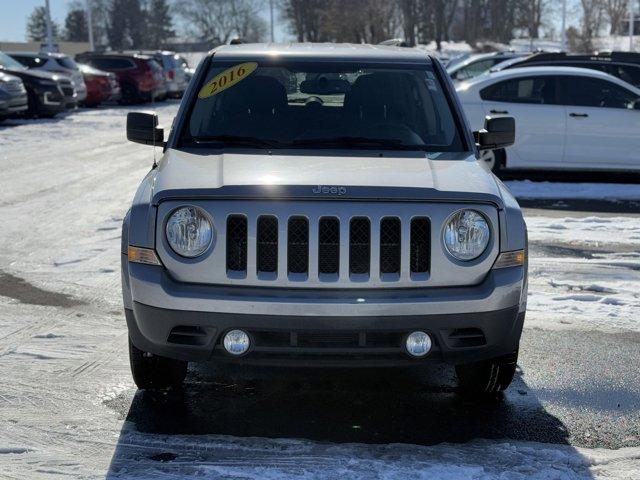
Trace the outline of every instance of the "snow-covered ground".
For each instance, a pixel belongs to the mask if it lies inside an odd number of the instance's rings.
[[[310,478],[539,479],[640,479],[640,448],[608,450],[506,440],[476,440],[463,444],[441,444],[437,446],[344,444],[321,443],[303,440],[186,435],[159,435],[139,432],[105,404],[117,398],[131,400],[135,391],[127,365],[126,336],[119,290],[119,226],[137,185],[151,165],[152,149],[125,142],[125,107],[82,111],[53,121],[11,122],[14,126],[0,127],[0,410],[0,478],[166,478]],[[527,216],[532,244],[528,328],[640,332],[640,215],[578,217],[569,213],[564,216]],[[526,191],[526,197],[551,190],[567,192],[572,186],[509,183],[510,189]],[[163,124],[169,125],[178,104],[168,103],[157,106]],[[621,198],[637,198],[638,186],[616,186]],[[599,198],[606,185],[585,189]]]

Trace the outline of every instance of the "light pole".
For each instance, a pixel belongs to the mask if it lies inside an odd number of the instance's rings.
[[[634,29],[634,0],[628,0],[629,26],[629,51],[632,52],[634,51],[633,39]]]
[[[273,4],[273,0],[269,0],[270,14],[270,38],[272,43],[274,43],[274,15]]]
[[[94,45],[94,41],[92,25],[92,11],[91,4],[90,0],[86,0],[86,14],[88,34],[89,41],[90,47],[90,51],[95,51]]]
[[[562,12],[561,33],[561,49],[562,51],[566,51],[566,0],[562,0]]]
[[[47,42],[45,47],[47,52],[54,52],[53,39],[52,28],[50,10],[49,0],[45,0],[46,24],[46,30]]]

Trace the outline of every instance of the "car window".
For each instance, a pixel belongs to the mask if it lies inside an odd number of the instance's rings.
[[[186,144],[196,144],[220,137],[239,137],[272,144],[282,148],[369,148],[414,149],[434,151],[463,151],[462,140],[444,89],[430,66],[389,67],[372,64],[353,65],[328,62],[304,62],[273,65],[249,62],[241,64],[213,63],[203,82],[198,88],[199,94],[191,111],[187,130],[182,140]]]
[[[538,77],[524,77],[502,81],[487,87],[480,91],[480,95],[483,100],[490,101],[516,103],[539,104],[555,104],[556,86],[556,81],[554,76],[542,76]]]
[[[97,57],[90,59],[90,63],[97,68],[105,70],[122,70],[131,68],[135,67],[132,61],[128,59],[124,58]]]
[[[487,71],[496,64],[496,60],[493,58],[488,58],[490,59],[480,60],[463,67],[456,71],[454,75],[455,79],[460,80],[464,80],[468,79],[473,78]]]
[[[33,68],[42,67],[47,61],[38,57],[23,55],[11,55],[13,59],[17,60],[19,62],[29,68]]]
[[[56,58],[56,62],[61,66],[64,68],[72,70],[76,70],[79,68],[78,67],[75,61],[68,57],[62,57],[60,58]]]
[[[595,78],[571,76],[564,76],[561,82],[562,87],[560,101],[564,105],[610,108],[632,108],[634,103],[637,99],[637,95],[630,91],[609,81]]]
[[[612,64],[608,66],[608,73],[622,80],[635,86],[640,86],[640,67],[637,66]]]

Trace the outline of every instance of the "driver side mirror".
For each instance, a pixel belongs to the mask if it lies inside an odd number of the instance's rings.
[[[486,116],[484,129],[474,132],[474,136],[477,147],[481,150],[493,150],[507,147],[513,145],[515,140],[515,119],[512,117],[496,117]]]
[[[164,147],[164,129],[158,126],[158,118],[157,114],[150,112],[129,112],[127,116],[127,126],[126,124],[127,139],[130,141],[147,145],[152,145]]]

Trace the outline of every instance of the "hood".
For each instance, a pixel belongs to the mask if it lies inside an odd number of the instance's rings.
[[[310,194],[320,186],[346,187],[338,195],[348,199],[353,192],[369,192],[369,196],[379,197],[381,189],[419,193],[420,198],[443,198],[448,196],[459,198],[459,194],[468,194],[473,198],[480,196],[501,197],[494,178],[478,164],[472,154],[449,153],[393,152],[393,156],[382,156],[377,152],[337,154],[333,156],[327,152],[315,155],[308,155],[308,150],[300,154],[289,152],[285,155],[261,153],[232,153],[204,154],[168,149],[159,164],[154,184],[154,197],[167,197],[178,192],[206,192],[216,196],[216,190],[231,191],[230,187],[261,187],[275,189],[279,187],[306,187],[298,190]],[[337,193],[329,190],[324,192],[329,195]],[[323,194],[322,189],[315,193]]]
[[[23,79],[27,79],[33,78],[38,79],[53,80],[57,77],[62,77],[64,76],[57,73],[53,73],[45,71],[32,69],[24,70],[7,70],[9,69],[3,71]]]

